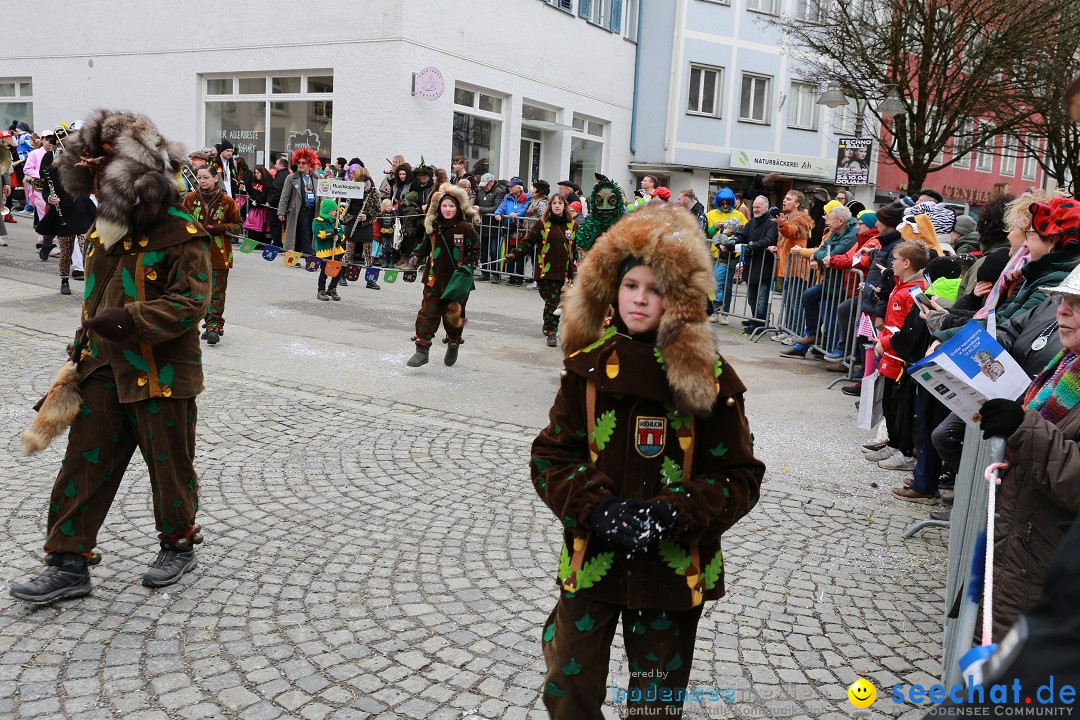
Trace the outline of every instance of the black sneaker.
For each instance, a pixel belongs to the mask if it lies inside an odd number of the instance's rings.
[[[209,345],[214,345],[218,343],[220,339],[219,333],[213,330],[208,330],[206,340]]]
[[[852,385],[843,387],[842,392],[847,395],[857,397],[861,396],[861,381]]]
[[[338,287],[344,287],[348,286],[348,282],[347,279],[343,278],[338,282]]]
[[[547,336],[547,347],[557,347],[557,336],[553,334]]]
[[[196,555],[194,549],[183,552],[171,545],[163,543],[159,552],[147,571],[142,575],[142,585],[149,587],[163,587],[174,584],[187,572],[196,567],[197,563]]]
[[[376,290],[380,290],[382,288],[375,282],[367,282],[366,287],[368,289]]]
[[[327,294],[328,294],[332,301],[340,301],[341,299],[335,287],[335,289],[328,290]]]
[[[76,281],[80,281],[84,280],[84,272],[79,270],[72,270],[71,275],[71,279]]]
[[[86,560],[78,555],[55,553],[50,558],[48,567],[38,576],[24,583],[14,585],[9,591],[11,596],[17,599],[36,604],[45,604],[59,599],[83,597],[90,594],[92,588]]]
[[[39,249],[39,257],[42,262],[47,262],[49,259],[53,245],[51,242],[43,242]]]
[[[68,278],[61,278],[60,294],[69,296],[72,294],[70,288]]]
[[[208,330],[204,330],[200,337],[201,337],[202,340],[206,340],[208,336]]]

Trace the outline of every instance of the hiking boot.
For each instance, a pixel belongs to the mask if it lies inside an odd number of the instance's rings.
[[[336,301],[342,300],[337,292],[336,288],[327,291],[327,295],[329,296],[331,300]]]
[[[60,294],[65,295],[72,295],[71,291],[68,278],[61,278],[60,290]]]
[[[460,343],[449,343],[444,358],[444,365],[449,366],[453,366],[458,358]]]
[[[430,346],[416,344],[416,351],[413,356],[411,356],[407,362],[407,367],[418,367],[428,363],[429,359]]]
[[[86,559],[78,555],[62,553],[53,553],[48,560],[49,564],[41,574],[26,582],[15,585],[9,591],[11,596],[17,599],[36,604],[45,604],[59,599],[83,597],[90,594],[92,587]]]
[[[789,358],[805,358],[807,350],[807,346],[796,343],[795,345],[780,353],[780,357]]]
[[[317,299],[321,301],[330,301],[330,295],[324,291],[320,290],[317,294]]]
[[[203,333],[200,336],[202,340],[206,340],[208,336],[209,331],[204,329]]]
[[[367,289],[376,290],[381,290],[381,287],[376,282],[372,281],[373,282],[367,282],[366,287]]]
[[[50,256],[53,246],[52,242],[46,241],[41,244],[38,254],[41,261],[47,262]]]
[[[171,544],[163,543],[155,559],[142,577],[142,585],[149,587],[163,587],[174,584],[186,573],[196,567],[197,561],[194,549],[186,551],[181,551]]]
[[[557,347],[557,337],[555,334],[547,335],[547,347]]]
[[[883,469],[909,472],[914,470],[916,462],[915,457],[909,457],[900,452],[896,452],[895,454],[878,462],[878,466]]]
[[[207,333],[207,343],[210,345],[214,345],[218,343],[220,339],[220,336],[218,332],[214,330],[208,330]]]

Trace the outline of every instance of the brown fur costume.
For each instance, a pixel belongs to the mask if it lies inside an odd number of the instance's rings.
[[[444,183],[433,193],[429,200],[428,208],[424,223],[426,234],[434,233],[434,223],[439,214],[439,205],[444,197],[449,196],[455,201],[462,213],[463,218],[475,224],[480,222],[480,216],[473,207],[465,190],[451,183]]]
[[[650,204],[626,216],[610,228],[597,242],[580,267],[578,277],[565,302],[562,328],[564,353],[570,355],[602,337],[609,307],[616,305],[622,263],[629,255],[638,258],[655,272],[663,298],[664,312],[659,325],[656,343],[666,361],[668,382],[681,411],[701,415],[710,414],[716,399],[715,375],[716,347],[706,320],[706,301],[715,284],[712,266],[703,232],[694,217],[683,208],[657,204]]]
[[[95,228],[107,249],[132,228],[137,231],[146,231],[160,223],[176,197],[177,176],[184,160],[183,146],[164,139],[150,119],[140,114],[99,109],[87,118],[79,130],[65,141],[66,150],[59,158],[58,165],[64,187],[73,196],[85,196],[101,188]]]

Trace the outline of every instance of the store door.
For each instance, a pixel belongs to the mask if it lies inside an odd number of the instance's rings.
[[[539,131],[523,128],[520,148],[519,163],[519,175],[525,183],[525,191],[530,192],[532,183],[540,178],[540,160],[542,152],[542,136]]]

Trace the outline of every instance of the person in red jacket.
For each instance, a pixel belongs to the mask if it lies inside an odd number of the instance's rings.
[[[910,291],[914,288],[925,289],[926,281],[922,271],[930,260],[930,248],[919,241],[905,241],[898,244],[893,252],[892,268],[895,280],[895,285],[889,297],[883,327],[875,344],[875,353],[881,357],[878,369],[882,377],[895,382],[886,382],[883,398],[883,409],[891,446],[894,438],[901,438],[904,434],[898,428],[913,421],[913,417],[903,417],[898,411],[898,384],[904,376],[904,363],[891,346],[891,336],[901,328],[915,301]],[[909,470],[914,467],[915,458],[904,456],[898,452],[886,460],[893,461],[885,465],[886,469]]]

